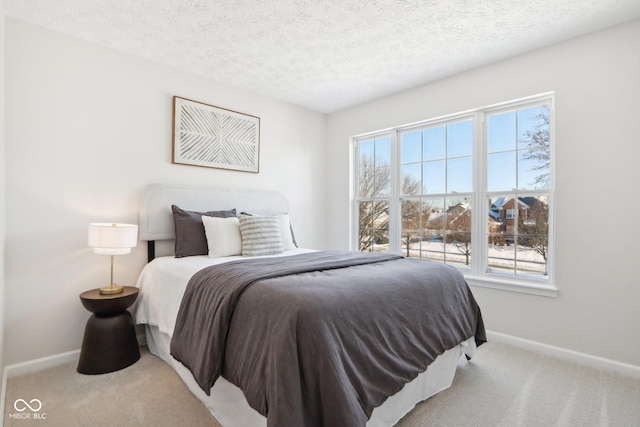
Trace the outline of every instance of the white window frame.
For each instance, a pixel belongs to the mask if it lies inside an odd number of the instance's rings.
[[[363,201],[384,201],[389,200],[389,215],[390,219],[389,236],[389,252],[396,253],[396,248],[394,245],[397,235],[391,224],[393,220],[397,215],[393,201],[397,194],[396,184],[397,180],[393,172],[395,163],[397,162],[396,137],[396,133],[388,130],[361,135],[357,137],[351,138],[352,153],[353,153],[354,174],[352,192],[353,205],[351,211],[352,220],[350,238],[350,246],[354,250],[359,250],[359,203]],[[359,169],[359,151],[357,143],[359,141],[380,139],[388,136],[391,140],[391,190],[389,195],[365,197],[360,197],[358,185]]]
[[[555,178],[554,174],[555,144],[554,95],[552,91],[534,96],[484,107],[410,124],[354,136],[350,141],[352,152],[351,221],[350,245],[352,250],[358,250],[358,210],[359,202],[358,179],[359,173],[358,142],[387,135],[391,136],[391,181],[391,188],[389,212],[389,252],[401,254],[400,234],[401,226],[400,209],[401,199],[409,197],[401,195],[401,151],[399,136],[401,132],[440,123],[473,118],[474,128],[473,169],[473,192],[471,196],[473,208],[471,254],[471,266],[456,266],[464,275],[469,285],[550,297],[556,297],[558,290],[555,284],[554,194]],[[488,270],[488,241],[487,222],[489,206],[486,202],[487,198],[496,194],[487,191],[487,137],[486,114],[531,106],[548,104],[550,108],[550,186],[543,190],[532,190],[522,191],[514,188],[511,193],[532,195],[541,194],[548,195],[549,214],[548,239],[547,276],[512,275]]]

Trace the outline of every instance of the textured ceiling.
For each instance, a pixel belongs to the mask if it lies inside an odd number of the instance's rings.
[[[6,15],[146,58],[198,73],[220,81],[319,111],[328,113],[586,33],[640,17],[640,0],[264,0],[4,0]]]

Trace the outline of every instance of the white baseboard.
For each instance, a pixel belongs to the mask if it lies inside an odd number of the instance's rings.
[[[487,340],[507,344],[516,347],[573,362],[594,368],[615,372],[636,378],[640,378],[640,366],[628,364],[621,362],[592,355],[549,345],[509,335],[491,331],[487,331]]]
[[[6,378],[10,378],[15,376],[22,375],[34,372],[68,363],[77,363],[80,355],[80,349],[67,352],[16,364],[7,366],[4,369],[3,381],[6,382]],[[136,336],[140,347],[146,345],[146,337],[144,331],[140,334]]]
[[[7,366],[4,368],[4,375],[7,379],[15,376],[22,375],[58,366],[64,364],[79,361],[80,349],[68,352],[45,357]]]

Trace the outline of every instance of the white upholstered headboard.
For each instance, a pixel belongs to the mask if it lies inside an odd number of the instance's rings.
[[[266,215],[289,213],[288,199],[281,193],[276,191],[262,190],[204,187],[174,184],[152,184],[144,190],[141,198],[139,210],[139,236],[141,240],[151,242],[175,239],[175,231],[171,205],[174,204],[183,209],[193,211],[207,211],[236,209],[238,213],[243,212]],[[150,252],[154,250],[150,243],[149,248]],[[155,255],[150,253],[150,260]]]

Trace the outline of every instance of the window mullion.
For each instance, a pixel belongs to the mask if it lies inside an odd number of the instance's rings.
[[[486,142],[486,133],[485,116],[483,112],[477,112],[474,118],[475,123],[474,142],[474,202],[472,230],[472,253],[476,254],[472,259],[472,274],[479,276],[486,270],[487,264],[487,244],[488,240],[486,218],[488,218],[488,207],[485,200],[486,182]]]
[[[389,206],[389,213],[390,217],[389,224],[389,252],[399,254],[401,250],[400,237],[401,234],[400,229],[401,225],[400,208],[400,176],[401,172],[400,161],[400,145],[398,139],[398,129],[391,133],[391,192]]]

